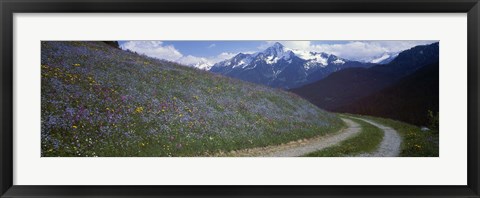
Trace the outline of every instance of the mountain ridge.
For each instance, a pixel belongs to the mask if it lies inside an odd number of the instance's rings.
[[[348,60],[335,55],[322,52],[308,52],[297,50],[288,49],[278,42],[271,46],[260,52],[249,54],[240,53],[229,59],[220,62],[213,65],[209,71],[251,82],[279,88],[285,88],[285,89],[297,87],[323,78],[334,72],[347,68],[354,67],[370,67],[376,64]]]
[[[439,92],[439,62],[434,62],[436,63],[429,64],[402,78],[397,82],[378,91],[366,97],[360,99],[350,104],[334,109],[338,112],[359,114],[384,117],[388,117],[392,119],[398,120],[417,125],[426,126],[430,127],[432,119],[429,115],[429,110],[434,115],[439,113],[439,102],[438,98]]]

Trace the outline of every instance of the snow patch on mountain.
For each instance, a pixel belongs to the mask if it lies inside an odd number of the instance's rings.
[[[344,61],[340,59],[336,59],[336,60],[332,62],[335,64],[345,64],[345,61]]]
[[[311,52],[294,49],[285,48],[281,43],[275,43],[274,45],[262,51],[251,54],[246,54],[240,53],[230,59],[216,63],[210,70],[211,72],[218,73],[237,78],[251,82],[263,84],[274,87],[291,88],[310,82],[321,79],[333,72],[337,71],[344,68],[355,67],[366,67],[371,66],[368,64],[349,60],[338,57],[334,55],[321,52]]]
[[[270,65],[275,64],[280,60],[283,60],[281,59],[288,61],[291,59],[291,55],[292,51],[288,49],[283,47],[281,44],[277,43],[276,44],[262,52],[254,54],[254,58],[257,58],[258,55],[262,55],[265,56],[264,61],[268,64]]]
[[[251,63],[252,59],[250,56],[247,56],[247,57],[241,60],[236,64],[233,67],[233,68],[240,67],[244,68],[248,66]]]
[[[293,51],[293,53],[303,60],[306,60],[313,63],[319,63],[323,66],[327,66],[328,65],[328,55],[327,55],[324,53],[317,53],[304,51],[298,50]],[[313,64],[308,64],[311,65]],[[326,55],[327,57],[325,57]]]
[[[269,56],[267,58],[266,56],[265,62],[268,64],[273,64],[277,63],[277,62],[279,59],[279,57]]]
[[[213,65],[213,64],[206,62],[201,62],[194,64],[190,65],[190,66],[203,70],[210,70]]]
[[[312,52],[295,49],[290,49],[285,47],[278,42],[263,51],[251,54],[243,54],[241,53],[234,57],[228,60],[223,61],[214,65],[217,67],[224,67],[239,68],[237,67],[246,68],[251,68],[254,61],[262,61],[269,65],[273,65],[277,64],[281,60],[285,60],[288,64],[292,64],[293,56],[304,61],[303,66],[306,71],[309,71],[316,68],[322,68],[326,67],[330,64],[339,65],[345,64],[347,60],[339,58],[334,55],[328,54],[321,52]]]
[[[384,54],[384,55],[378,58],[372,60],[371,63],[378,63],[387,59],[391,57],[390,56],[389,54]]]
[[[376,57],[370,61],[369,61],[370,63],[381,64],[387,64],[397,57],[398,55],[398,53],[386,53],[379,57]]]

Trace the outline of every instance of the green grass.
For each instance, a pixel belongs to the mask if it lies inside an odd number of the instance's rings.
[[[361,132],[353,137],[341,142],[340,144],[315,152],[305,155],[307,157],[333,157],[350,156],[362,153],[367,153],[375,151],[378,147],[383,138],[384,134],[382,130],[364,121],[350,117],[346,118],[351,119],[359,124],[361,128]]]
[[[379,123],[393,128],[399,133],[402,137],[401,151],[400,156],[407,157],[439,157],[439,135],[438,130],[433,130],[423,131],[417,126],[394,120],[390,119],[382,118],[367,116],[360,116],[362,117]]]

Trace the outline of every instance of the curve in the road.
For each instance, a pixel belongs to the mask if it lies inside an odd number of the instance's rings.
[[[384,131],[384,137],[377,150],[371,153],[366,153],[358,155],[358,157],[395,157],[399,156],[400,152],[400,148],[402,140],[401,136],[399,135],[397,131],[390,127],[388,127],[373,121],[361,118],[355,118],[364,121],[373,125],[379,128]]]
[[[355,122],[350,119],[344,118],[340,118],[347,124],[347,128],[338,134],[326,137],[319,138],[308,142],[302,145],[297,146],[289,148],[279,149],[277,148],[275,152],[264,153],[259,156],[268,157],[290,157],[301,156],[338,144],[338,143],[347,139],[360,132],[361,128],[359,124]]]

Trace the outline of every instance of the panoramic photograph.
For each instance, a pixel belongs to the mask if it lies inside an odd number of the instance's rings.
[[[41,157],[439,157],[439,40],[316,40],[308,41],[286,40],[275,41],[263,40],[187,40],[123,40],[119,41],[41,41]]]

